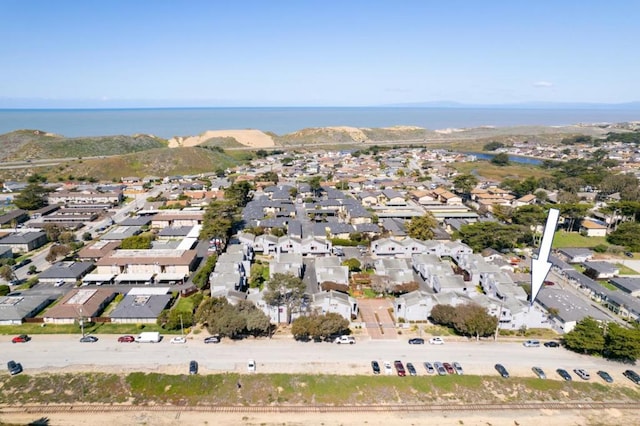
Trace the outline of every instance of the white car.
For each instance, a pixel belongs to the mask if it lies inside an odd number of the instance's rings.
[[[186,337],[182,336],[175,336],[177,337],[173,337],[170,341],[170,343],[175,344],[182,344],[186,343]]]
[[[440,337],[433,337],[429,339],[429,344],[437,345],[441,345],[444,344],[444,340]]]
[[[391,362],[387,361],[384,361],[383,363],[385,374],[389,375],[393,374],[393,370]]]
[[[247,368],[248,372],[255,372],[256,370],[256,364],[254,360],[248,360],[247,364]]]

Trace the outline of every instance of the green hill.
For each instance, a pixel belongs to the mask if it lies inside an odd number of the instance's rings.
[[[45,176],[52,182],[82,177],[103,180],[119,179],[124,176],[134,176],[143,177],[147,175],[161,176],[206,173],[234,166],[240,163],[237,159],[223,152],[195,147],[186,148],[161,148],[118,156],[90,159],[79,159],[48,168],[38,168],[35,172]]]
[[[140,135],[126,136],[122,135],[110,136],[69,138],[36,130],[20,130],[0,135],[0,161],[15,161],[33,159],[84,157],[119,155],[166,147],[168,143],[163,139],[149,135]]]

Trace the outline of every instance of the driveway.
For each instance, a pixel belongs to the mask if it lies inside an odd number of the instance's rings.
[[[367,332],[372,339],[380,339],[395,340],[398,336],[394,322],[388,310],[393,307],[392,302],[388,299],[370,299],[358,299],[360,314],[365,325]]]

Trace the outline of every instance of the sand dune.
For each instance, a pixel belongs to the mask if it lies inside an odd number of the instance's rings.
[[[219,137],[229,137],[233,138],[239,143],[248,147],[261,148],[276,146],[272,137],[259,130],[250,129],[248,130],[210,130],[196,136],[182,137],[174,137],[169,140],[169,148],[182,147],[190,147],[198,145],[209,139]]]

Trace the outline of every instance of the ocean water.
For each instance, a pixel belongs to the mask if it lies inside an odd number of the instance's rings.
[[[386,127],[398,125],[417,126],[429,129],[464,128],[483,126],[493,126],[500,127],[526,125],[558,126],[582,123],[640,121],[640,110],[604,108],[600,109],[486,108],[384,107],[326,107],[320,108],[274,107],[270,108],[173,108],[123,109],[0,109],[0,134],[22,129],[42,130],[70,137],[112,135],[151,134],[165,138],[196,135],[208,130],[235,129],[256,129],[273,132],[280,135],[311,127],[342,126],[365,127]]]

